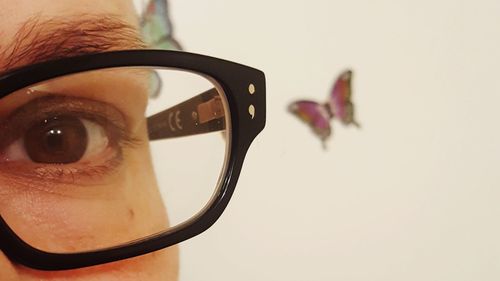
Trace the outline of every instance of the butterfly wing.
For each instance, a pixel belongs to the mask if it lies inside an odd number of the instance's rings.
[[[182,49],[178,42],[173,37],[173,31],[171,22],[168,13],[168,9],[167,0],[150,0],[142,16],[141,27],[143,38],[150,47],[171,50],[180,50]]]
[[[330,109],[334,116],[340,120],[344,125],[348,125],[352,124],[358,126],[359,126],[355,120],[354,115],[354,106],[351,99],[352,93],[351,79],[352,79],[352,70],[347,70],[340,74],[335,83],[331,92],[329,103]]]
[[[154,48],[170,50],[182,50],[182,48],[178,42],[173,38],[173,31],[171,22],[168,13],[168,9],[167,0],[148,0],[141,18],[141,31],[144,39],[148,46]],[[152,71],[150,77],[151,81],[150,92],[150,97],[158,97],[162,88],[162,80],[157,71]]]
[[[309,125],[313,130],[316,135],[323,141],[324,141],[331,135],[330,116],[325,106],[312,101],[302,100],[291,103],[289,107],[289,111],[295,115],[300,119]]]

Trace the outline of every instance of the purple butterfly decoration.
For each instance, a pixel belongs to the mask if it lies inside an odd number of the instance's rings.
[[[335,119],[339,120],[343,125],[353,125],[360,128],[354,117],[354,106],[351,100],[352,90],[351,82],[352,78],[352,70],[347,70],[339,75],[331,91],[328,101],[323,104],[308,100],[301,100],[293,102],[289,106],[289,111],[298,117],[309,125],[317,136],[321,139],[324,145],[326,140],[332,135],[332,129],[330,124],[330,120]]]

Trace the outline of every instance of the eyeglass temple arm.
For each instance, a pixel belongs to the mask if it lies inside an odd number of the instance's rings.
[[[224,130],[226,126],[225,119],[224,107],[219,93],[215,87],[190,99],[149,117],[147,119],[148,132],[150,140],[156,140],[187,136],[200,134]]]

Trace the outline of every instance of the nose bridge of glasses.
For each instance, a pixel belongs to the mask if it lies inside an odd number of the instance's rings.
[[[226,126],[225,119],[225,113],[224,106],[219,93],[215,87],[190,99],[151,116],[147,118],[149,138],[151,140],[155,140],[194,135],[224,130]]]

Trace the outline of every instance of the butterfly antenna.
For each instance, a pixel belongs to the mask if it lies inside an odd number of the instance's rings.
[[[359,129],[361,128],[361,126],[355,119],[354,121],[353,119],[352,124]]]
[[[325,139],[323,140],[322,141],[322,147],[324,151],[327,151],[328,149],[326,139]]]

